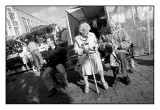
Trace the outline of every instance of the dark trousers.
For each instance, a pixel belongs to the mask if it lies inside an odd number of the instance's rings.
[[[127,68],[127,66],[128,62],[126,56],[127,58],[127,54],[123,52],[118,52],[118,57],[121,62],[121,65],[122,73],[124,77],[128,75]]]
[[[36,66],[38,71],[40,71],[41,67],[41,66],[44,62],[41,54],[38,49],[35,50],[31,52],[31,53],[33,57],[34,63]]]

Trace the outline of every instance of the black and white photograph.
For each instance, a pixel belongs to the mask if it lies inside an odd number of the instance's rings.
[[[101,5],[25,5],[8,5],[4,6],[5,10],[5,56],[6,60],[5,64],[5,103],[8,104],[56,104],[95,104],[99,105],[120,104],[147,104],[154,105],[154,100],[154,54],[154,31],[155,9],[154,5],[111,5],[107,4]]]

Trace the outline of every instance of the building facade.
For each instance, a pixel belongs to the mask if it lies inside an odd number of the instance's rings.
[[[19,37],[18,36],[28,33],[29,33],[32,28],[40,25],[49,25],[49,23],[45,21],[35,17],[18,9],[16,7],[10,6],[6,6],[6,35],[7,39]]]

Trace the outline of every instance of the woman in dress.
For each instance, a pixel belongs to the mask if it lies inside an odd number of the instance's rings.
[[[93,68],[93,71],[95,74],[98,73],[100,74],[100,77],[104,88],[107,89],[108,89],[108,85],[104,78],[104,72],[103,67],[102,65],[100,56],[97,50],[98,44],[97,45],[97,40],[95,34],[91,32],[88,31],[90,31],[90,27],[88,23],[84,22],[85,23],[80,24],[79,29],[80,34],[75,37],[74,48],[75,52],[79,55],[77,65],[77,69],[76,69],[84,79],[85,83],[85,93],[87,93],[89,92],[89,88],[88,75],[89,75],[93,74],[91,68]],[[91,60],[91,64],[90,62]]]

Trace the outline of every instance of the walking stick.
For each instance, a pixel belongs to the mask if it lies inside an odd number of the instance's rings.
[[[98,88],[96,79],[93,69],[91,62],[91,60],[89,54],[88,54],[90,65],[93,77],[94,77],[94,81],[96,86],[97,93],[99,93],[99,89]]]

